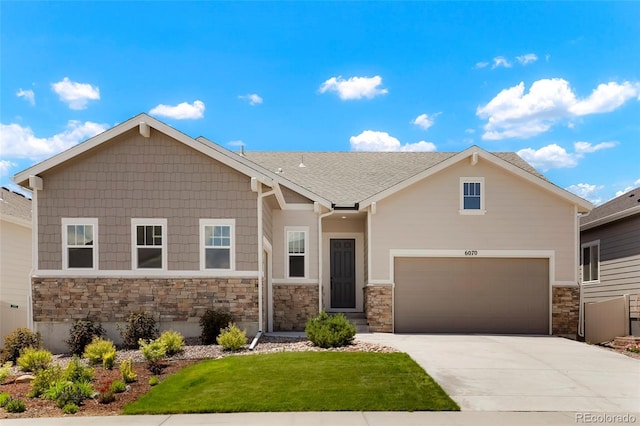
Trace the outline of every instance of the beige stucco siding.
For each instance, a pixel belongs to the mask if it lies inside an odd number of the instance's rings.
[[[309,252],[307,253],[309,270],[305,278],[318,280],[318,216],[312,211],[288,210],[273,210],[273,279],[281,279],[285,278],[285,252],[286,248],[285,239],[285,229],[288,227],[305,227],[308,231],[308,246]]]
[[[173,270],[199,270],[199,218],[224,218],[235,219],[236,270],[257,270],[257,195],[250,190],[250,178],[154,130],[149,139],[140,136],[136,128],[91,151],[42,175],[45,189],[38,193],[39,221],[39,269],[57,270],[62,268],[61,245],[61,218],[89,217],[99,219],[99,269],[104,270],[131,270],[131,218],[167,218],[168,269]]]
[[[474,167],[465,160],[376,203],[378,212],[371,216],[371,256],[372,274],[368,280],[389,280],[390,249],[475,250],[555,250],[555,281],[575,281],[576,237],[575,213],[573,205],[519,177],[481,159]],[[484,187],[486,215],[460,215],[460,181],[461,177],[484,177]]]

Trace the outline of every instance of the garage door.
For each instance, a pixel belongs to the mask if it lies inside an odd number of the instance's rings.
[[[463,333],[549,334],[549,259],[493,258],[395,258],[394,323],[396,332]]]

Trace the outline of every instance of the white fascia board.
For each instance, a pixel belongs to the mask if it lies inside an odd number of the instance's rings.
[[[601,218],[580,226],[580,231],[584,231],[590,229],[612,222],[618,220],[632,216],[636,214],[640,214],[640,205],[621,211],[617,212]]]
[[[9,215],[1,215],[0,220],[20,226],[25,227],[31,229],[32,227],[32,221]]]

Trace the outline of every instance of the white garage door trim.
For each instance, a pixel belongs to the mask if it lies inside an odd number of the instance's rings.
[[[549,327],[548,334],[552,335],[552,293],[551,289],[554,283],[555,271],[555,250],[479,250],[469,249],[450,250],[416,249],[390,249],[390,262],[389,266],[390,276],[389,282],[392,286],[392,315],[393,329],[395,333],[395,275],[394,266],[396,257],[412,257],[471,258],[544,258],[549,259],[549,316],[548,321]]]

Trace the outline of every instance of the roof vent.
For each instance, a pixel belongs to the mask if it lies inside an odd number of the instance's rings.
[[[279,167],[276,171],[276,174],[280,174],[284,173],[284,172],[283,168]]]
[[[297,166],[300,168],[304,168],[307,166],[304,163],[304,157],[305,156],[301,155],[301,161],[299,165]]]

